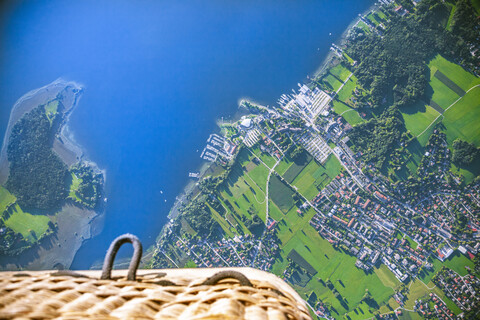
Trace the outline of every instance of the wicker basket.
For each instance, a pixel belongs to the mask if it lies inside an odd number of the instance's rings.
[[[269,273],[250,268],[175,269],[151,270],[136,270],[141,254],[141,244],[135,236],[125,235],[116,239],[112,244],[105,260],[103,271],[84,271],[78,272],[62,271],[12,272],[0,272],[0,319],[311,319],[305,303],[291,287],[279,278]],[[125,242],[133,242],[135,251],[129,270],[120,270],[110,271],[117,249]]]

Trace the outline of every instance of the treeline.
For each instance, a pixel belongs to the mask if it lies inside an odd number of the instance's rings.
[[[456,164],[461,167],[465,167],[473,164],[480,161],[480,148],[477,148],[474,144],[464,141],[460,139],[456,139],[453,143],[453,152],[452,161]]]
[[[392,152],[400,138],[404,129],[403,117],[396,106],[392,106],[383,112],[381,116],[377,118],[373,118],[363,123],[356,125],[349,136],[356,148],[356,151],[362,152],[365,162],[372,162],[379,170]]]
[[[212,217],[212,213],[210,209],[206,203],[206,196],[200,196],[200,197],[191,201],[184,207],[180,209],[182,216],[188,223],[197,233],[198,236],[204,237],[210,239],[216,239],[220,237],[223,233],[221,228],[217,221]],[[180,219],[176,219],[176,225],[174,226],[174,230],[179,231],[180,227]]]
[[[22,208],[46,210],[56,207],[65,199],[68,193],[67,186],[67,177],[68,171],[67,167],[51,149],[51,145],[54,133],[50,129],[50,124],[42,105],[25,114],[13,127],[11,133],[7,149],[7,154],[10,165],[10,172],[6,186],[9,191],[16,196],[19,204]]]
[[[374,108],[388,101],[401,107],[415,102],[424,95],[429,79],[429,71],[425,63],[438,53],[453,59],[461,59],[464,63],[470,55],[469,49],[462,37],[472,37],[471,33],[460,32],[473,23],[464,23],[456,22],[454,32],[446,31],[444,25],[449,15],[449,8],[444,3],[434,0],[422,0],[415,8],[414,12],[404,17],[392,13],[382,37],[375,33],[366,34],[363,30],[357,28],[350,34],[347,53],[360,63],[354,72],[358,79],[359,84],[371,91],[372,100]],[[464,11],[473,10],[470,5],[469,9],[462,10],[459,17],[469,16]],[[405,0],[406,4],[412,2],[409,0]],[[471,16],[474,11],[469,11]],[[468,2],[463,0],[458,2]]]
[[[474,7],[472,5],[471,1],[467,0],[460,0],[456,2],[456,6],[451,25],[451,33],[457,36],[453,45],[454,50],[451,52],[453,55],[457,54],[456,60],[462,65],[473,71],[477,74],[480,73],[480,21]],[[474,56],[471,52],[475,52]]]

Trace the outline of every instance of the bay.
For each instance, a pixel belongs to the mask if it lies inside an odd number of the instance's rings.
[[[106,194],[108,198],[104,231],[100,235],[86,242],[78,252],[72,265],[73,269],[86,269],[102,258],[111,240],[118,235],[128,232],[138,235],[145,247],[152,245],[175,199],[188,181],[188,172],[197,170],[202,162],[199,155],[209,134],[217,130],[215,120],[221,116],[232,117],[237,109],[238,99],[248,96],[261,103],[273,104],[282,93],[289,91],[314,73],[328,53],[331,43],[336,41],[355,17],[375,3],[371,0],[229,1],[155,1],[151,0],[129,1],[52,1],[3,2],[0,8],[0,133],[3,137],[11,108],[16,100],[28,91],[45,85],[60,77],[83,84],[85,91],[78,106],[71,117],[69,126],[79,144],[85,149],[87,156],[107,172]],[[126,248],[121,255],[130,253]]]

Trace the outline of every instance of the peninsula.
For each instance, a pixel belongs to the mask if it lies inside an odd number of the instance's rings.
[[[18,100],[12,109],[0,156],[0,269],[58,269],[69,268],[76,252],[84,241],[92,236],[92,221],[99,218],[103,211],[103,189],[105,174],[93,163],[86,160],[80,147],[74,143],[68,131],[68,120],[77,105],[83,90],[77,83],[58,80],[46,86],[28,93]]]

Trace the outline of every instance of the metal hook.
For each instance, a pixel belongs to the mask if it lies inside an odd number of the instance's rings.
[[[111,244],[106,254],[102,270],[101,279],[111,279],[111,271],[113,267],[113,263],[116,255],[119,249],[123,244],[128,243],[132,243],[134,250],[133,256],[129,266],[127,280],[135,281],[136,277],[136,273],[142,254],[142,245],[139,239],[135,235],[129,234],[125,234],[116,238]]]

